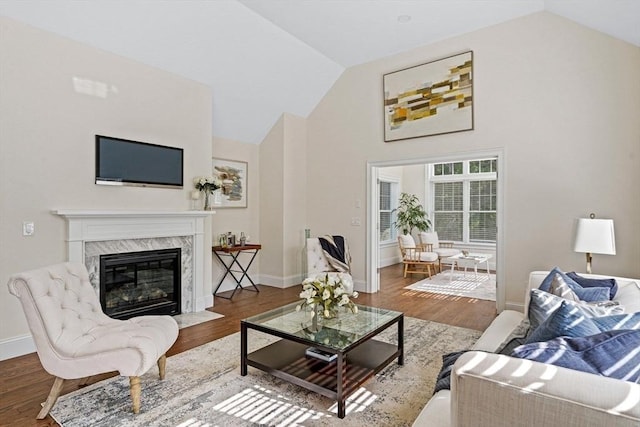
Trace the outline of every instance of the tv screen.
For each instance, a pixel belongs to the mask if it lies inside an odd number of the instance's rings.
[[[104,136],[96,135],[96,184],[179,188],[183,188],[183,149]]]

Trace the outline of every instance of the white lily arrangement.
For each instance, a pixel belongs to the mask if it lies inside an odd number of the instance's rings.
[[[221,188],[221,184],[220,180],[211,176],[200,176],[193,179],[195,188],[201,192],[210,193],[220,188]]]
[[[353,287],[348,278],[342,275],[334,276],[327,274],[320,274],[314,278],[308,278],[304,280],[302,284],[303,290],[299,295],[303,300],[296,308],[296,312],[307,306],[312,306],[317,307],[322,310],[323,317],[328,318],[335,317],[338,307],[345,307],[355,314],[358,312],[358,308],[350,299],[359,297],[357,292],[347,292]],[[312,310],[311,317],[315,316],[315,310]]]

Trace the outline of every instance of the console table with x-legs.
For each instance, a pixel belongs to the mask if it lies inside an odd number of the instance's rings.
[[[235,246],[213,246],[212,250],[225,269],[224,274],[213,291],[213,295],[222,298],[231,300],[238,289],[244,289],[259,292],[259,290],[249,275],[248,271],[258,252],[261,248],[261,244],[247,244]],[[217,295],[218,290],[228,275],[232,277],[237,284],[230,297]],[[241,261],[246,261],[239,258],[240,254],[245,253],[250,255],[244,267]],[[242,282],[246,277],[253,289],[243,287]],[[229,262],[224,262],[225,258]]]

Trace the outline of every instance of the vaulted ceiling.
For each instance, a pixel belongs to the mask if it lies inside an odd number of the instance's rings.
[[[0,15],[172,72],[208,85],[213,93],[213,131],[215,136],[251,143],[260,143],[283,111],[306,117],[346,68],[529,14],[545,10],[640,46],[640,0],[186,0],[132,0],[124,1],[102,0],[0,0]]]

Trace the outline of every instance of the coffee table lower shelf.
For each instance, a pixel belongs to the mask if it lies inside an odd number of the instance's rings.
[[[401,356],[401,350],[395,345],[371,339],[350,350],[344,357],[343,378],[342,391],[338,390],[338,361],[327,362],[304,355],[308,345],[282,339],[247,355],[246,364],[266,372],[272,375],[337,401],[343,407],[347,397],[354,392],[365,382],[395,359]]]

